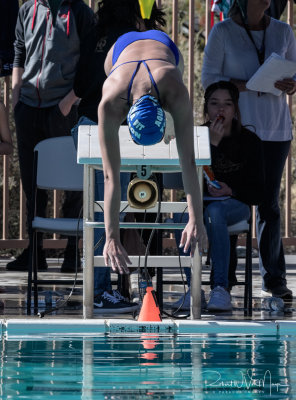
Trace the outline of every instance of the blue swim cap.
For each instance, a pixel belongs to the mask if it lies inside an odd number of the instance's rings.
[[[155,97],[148,95],[143,95],[130,109],[127,118],[128,125],[131,136],[135,143],[146,146],[155,144],[161,141],[165,133],[166,119],[164,111],[160,105],[159,101]]]

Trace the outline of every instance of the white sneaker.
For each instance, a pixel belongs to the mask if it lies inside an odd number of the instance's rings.
[[[232,310],[231,297],[227,290],[220,286],[217,286],[212,290],[210,294],[210,298],[208,303],[207,308],[210,311],[214,310],[219,311],[228,311]]]
[[[170,306],[174,309],[185,310],[190,310],[190,288],[186,293],[186,294],[181,296],[179,300],[178,300]],[[201,309],[206,309],[207,307],[205,298],[205,294],[203,289],[201,289]]]

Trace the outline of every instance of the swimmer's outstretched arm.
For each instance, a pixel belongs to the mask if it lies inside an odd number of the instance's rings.
[[[118,105],[116,99],[107,98],[103,94],[103,98],[99,106],[98,114],[99,120],[99,139],[103,162],[104,176],[104,216],[106,239],[103,254],[106,265],[111,266],[112,270],[121,274],[130,273],[127,264],[132,264],[125,250],[120,241],[119,216],[121,194],[120,183],[120,151],[118,131],[121,123],[124,118],[121,111],[122,102]]]
[[[196,168],[194,151],[193,128],[193,117],[192,108],[187,89],[181,81],[174,80],[166,85],[168,89],[165,96],[165,101],[166,107],[173,117],[177,147],[181,166],[184,189],[187,197],[189,221],[183,231],[181,239],[180,246],[184,246],[184,250],[186,253],[191,245],[191,254],[193,256],[197,241],[200,253],[207,249],[207,236],[203,221],[203,208],[201,195]]]

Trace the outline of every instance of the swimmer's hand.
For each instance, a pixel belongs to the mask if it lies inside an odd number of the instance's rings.
[[[173,139],[175,139],[175,136],[174,135],[170,135],[166,136],[166,134],[163,139],[163,140],[165,144],[169,144],[169,142]]]
[[[202,222],[198,224],[189,220],[187,224],[182,233],[180,244],[180,248],[184,247],[184,253],[188,252],[190,245],[191,249],[190,253],[191,257],[193,257],[195,250],[197,242],[198,242],[198,249],[201,256],[208,248],[208,241],[207,237],[206,230]]]
[[[111,238],[107,239],[104,247],[103,254],[106,266],[111,266],[113,272],[121,274],[129,274],[129,269],[127,264],[133,264],[130,260],[126,251],[118,239]]]
[[[174,122],[172,117],[171,114],[166,111],[165,110],[166,120],[166,127],[164,136],[163,140],[165,144],[169,144],[169,142],[173,139],[175,139]]]

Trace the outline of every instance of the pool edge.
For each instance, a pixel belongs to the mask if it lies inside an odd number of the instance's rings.
[[[218,321],[214,320],[210,321],[190,320],[181,321],[175,320],[168,320],[161,322],[141,322],[122,319],[66,319],[0,319],[1,324],[2,334],[5,334],[8,338],[17,337],[28,337],[69,335],[76,336],[94,336],[108,334],[130,334],[155,333],[172,335],[179,334],[236,334],[291,335],[296,333],[296,321],[275,320],[271,321]]]

